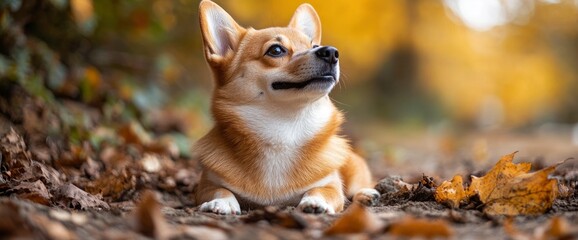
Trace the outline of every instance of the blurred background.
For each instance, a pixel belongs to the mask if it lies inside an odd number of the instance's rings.
[[[534,161],[558,161],[578,155],[578,0],[388,0],[331,1],[309,0],[321,17],[323,33],[322,44],[335,46],[340,50],[342,75],[340,84],[331,95],[338,107],[346,112],[345,132],[353,141],[357,149],[370,161],[378,175],[443,172],[444,166],[459,158],[463,172],[495,162],[499,156],[518,150],[523,159]],[[92,0],[0,0],[0,90],[16,83],[49,106],[69,106],[64,110],[56,110],[74,142],[88,139],[94,143],[102,131],[122,122],[137,122],[154,135],[171,135],[185,156],[188,147],[208,131],[212,124],[208,110],[212,83],[202,52],[202,43],[198,23],[198,0],[149,0],[143,1]],[[221,0],[216,2],[228,11],[241,26],[259,28],[286,25],[297,6],[304,1]],[[69,107],[79,103],[81,107]],[[79,109],[93,109],[88,112]]]

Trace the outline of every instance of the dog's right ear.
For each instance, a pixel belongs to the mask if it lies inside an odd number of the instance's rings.
[[[237,47],[241,36],[246,30],[237,24],[233,18],[228,13],[215,3],[207,0],[203,0],[199,6],[200,27],[204,43],[204,50],[207,61],[212,65],[219,65],[228,55],[233,54]]]

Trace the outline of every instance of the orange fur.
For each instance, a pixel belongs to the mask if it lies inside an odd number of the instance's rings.
[[[371,175],[363,159],[353,153],[347,141],[338,135],[343,118],[341,113],[334,106],[327,95],[333,85],[325,88],[309,88],[285,90],[271,90],[272,82],[277,81],[297,82],[316,77],[315,68],[339,67],[324,63],[311,47],[320,43],[321,35],[321,26],[317,15],[311,6],[303,5],[298,8],[288,27],[258,30],[242,28],[220,7],[209,1],[202,1],[200,5],[200,19],[206,58],[212,70],[216,85],[213,95],[211,108],[215,122],[214,128],[197,143],[194,150],[204,169],[195,197],[202,210],[220,213],[237,213],[236,201],[246,207],[269,205],[314,205],[330,212],[343,210],[344,196],[353,197],[361,188],[372,188]],[[285,55],[278,57],[268,56],[268,50],[273,46],[282,46],[286,51]]]

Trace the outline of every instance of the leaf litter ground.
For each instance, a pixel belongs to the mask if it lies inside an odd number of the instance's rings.
[[[394,238],[402,236],[419,237],[488,238],[574,238],[578,236],[578,197],[577,192],[578,170],[575,162],[570,161],[557,167],[547,167],[531,172],[528,163],[513,163],[513,154],[497,162],[496,167],[484,174],[472,174],[479,177],[471,179],[469,172],[456,176],[447,183],[435,184],[449,178],[428,177],[444,175],[433,172],[419,176],[384,176],[375,187],[382,194],[376,206],[368,207],[352,204],[344,213],[333,215],[312,215],[299,212],[292,207],[279,208],[275,207],[245,211],[239,216],[224,216],[197,212],[192,196],[199,171],[195,160],[183,156],[170,139],[150,135],[136,121],[109,126],[93,125],[91,135],[100,139],[97,144],[82,142],[69,144],[60,136],[44,131],[43,124],[60,121],[40,103],[26,102],[34,107],[23,109],[19,120],[10,114],[0,115],[0,149],[1,153],[0,204],[0,232],[3,236],[57,239],[178,238],[207,239],[274,239],[333,238],[349,235],[365,238]],[[538,190],[539,203],[548,203],[527,214],[514,214],[510,217],[494,214],[496,201],[501,209],[508,194],[519,190],[500,193],[495,186],[509,185],[520,190],[520,181],[534,189],[550,186],[544,195]],[[446,163],[445,172],[458,174],[462,165]],[[445,200],[438,195],[444,188],[446,193]],[[485,178],[494,179],[485,181],[490,187],[479,183]],[[499,169],[505,166],[511,168],[511,173]],[[397,168],[393,166],[388,168],[390,172],[396,172]],[[536,174],[543,182],[534,182]],[[518,209],[519,203],[518,199],[513,208]]]

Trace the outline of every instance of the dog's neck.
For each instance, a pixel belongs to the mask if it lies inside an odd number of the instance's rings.
[[[336,110],[328,97],[323,97],[314,102],[300,106],[266,105],[250,105],[238,106],[234,110],[244,124],[260,141],[264,145],[261,147],[284,148],[299,148],[315,137],[333,118]]]

